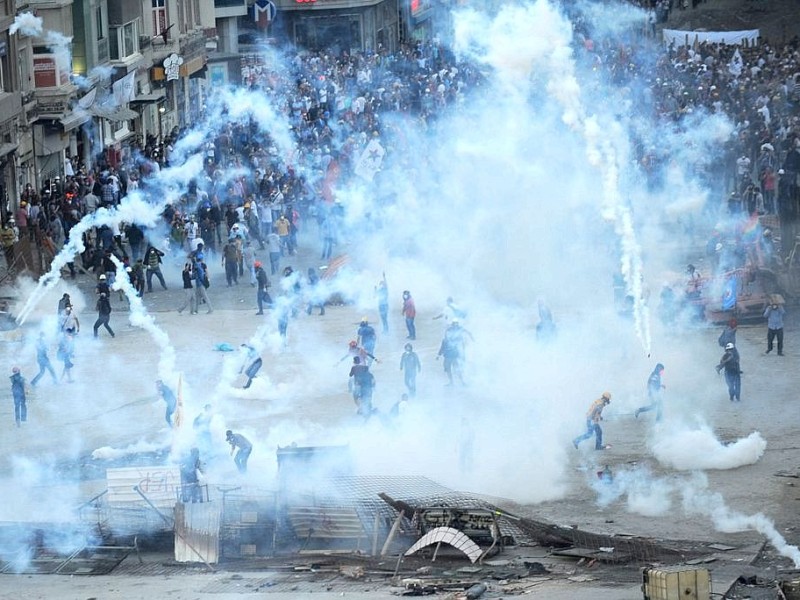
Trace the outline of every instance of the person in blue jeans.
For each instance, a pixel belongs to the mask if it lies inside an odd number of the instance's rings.
[[[573,440],[573,444],[576,449],[581,442],[595,436],[595,450],[603,450],[609,447],[603,445],[603,435],[600,423],[603,419],[602,414],[603,409],[611,402],[611,394],[608,392],[604,392],[601,397],[593,402],[588,411],[586,417],[587,432],[582,435],[577,437]]]
[[[728,388],[730,401],[740,401],[741,387],[741,378],[740,359],[739,354],[733,343],[728,343],[725,348],[725,352],[721,358],[719,364],[715,367],[718,373],[724,368],[726,384]]]
[[[39,371],[35,377],[31,380],[31,386],[35,387],[45,372],[49,372],[54,383],[58,383],[56,376],[48,355],[48,348],[44,332],[40,332],[37,342],[36,353],[37,351],[37,362],[39,367]]]
[[[647,382],[647,389],[649,401],[648,405],[637,408],[635,415],[636,419],[642,412],[656,411],[656,421],[660,422],[662,418],[663,406],[663,400],[662,391],[665,387],[662,381],[662,377],[664,370],[664,364],[658,363],[650,375]]]
[[[243,435],[227,430],[226,433],[226,440],[231,446],[231,455],[235,452],[234,461],[240,473],[245,473],[247,470],[247,462],[252,450],[252,444]]]

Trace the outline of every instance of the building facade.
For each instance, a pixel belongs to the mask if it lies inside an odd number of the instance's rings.
[[[274,27],[279,29],[289,42],[300,47],[316,51],[346,52],[367,51],[396,51],[400,43],[401,9],[401,0],[272,0],[277,10]]]

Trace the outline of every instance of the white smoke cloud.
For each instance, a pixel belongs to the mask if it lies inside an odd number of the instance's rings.
[[[755,432],[730,444],[724,444],[718,440],[709,426],[703,424],[695,428],[676,425],[674,429],[660,429],[652,444],[652,451],[657,460],[663,464],[679,470],[733,469],[758,462],[768,445],[759,432]]]

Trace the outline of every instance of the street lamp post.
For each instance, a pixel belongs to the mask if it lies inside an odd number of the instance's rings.
[[[158,108],[158,123],[159,143],[162,143],[163,139],[163,125],[162,123],[163,115],[166,111],[166,109],[163,105]]]

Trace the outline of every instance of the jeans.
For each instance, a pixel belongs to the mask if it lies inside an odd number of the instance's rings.
[[[416,338],[416,332],[414,318],[405,317],[405,323],[407,328],[408,334],[408,339],[415,340]]]
[[[54,370],[48,358],[43,359],[45,360],[38,360],[39,370],[36,376],[32,380],[30,385],[35,386],[47,370],[52,377],[54,382],[57,383],[57,378]]]
[[[167,290],[167,287],[162,273],[159,266],[154,269],[148,268],[146,277],[147,283],[148,292],[152,292],[152,279],[154,274],[156,275],[163,289]]]
[[[280,252],[270,252],[269,254],[270,262],[271,274],[274,275],[278,274],[281,255]]]
[[[594,435],[596,436],[595,449],[600,450],[603,448],[602,429],[598,423],[596,423],[590,419],[586,419],[587,432],[573,440],[573,444],[577,447],[579,443],[590,438]]]
[[[111,336],[111,337],[115,337],[115,335],[109,324],[110,319],[110,315],[104,315],[100,314],[93,327],[94,337],[98,337],[98,330],[100,326],[104,326]]]
[[[741,373],[732,371],[725,370],[725,379],[728,387],[729,395],[731,401],[740,401],[741,383]]]
[[[383,333],[388,333],[389,329],[388,324],[388,304],[379,304],[378,308],[381,321],[382,325],[382,329]]]
[[[248,378],[247,383],[243,386],[245,389],[249,388],[253,380],[256,376],[258,372],[261,368],[263,364],[263,360],[261,358],[257,358],[246,370],[245,373]]]
[[[415,397],[416,393],[416,371],[410,369],[405,372],[404,377],[404,382],[407,389],[410,397]]]
[[[768,347],[766,352],[771,352],[773,348],[773,341],[777,336],[777,350],[779,355],[783,355],[783,328],[778,329],[768,329],[767,342]]]
[[[272,301],[271,297],[266,289],[262,289],[257,292],[257,304],[259,313],[263,313],[263,305],[265,301],[268,307],[272,306]]]
[[[236,263],[231,261],[226,261],[225,266],[225,271],[227,284],[230,288],[233,284],[238,284],[238,267]]]
[[[247,463],[249,456],[251,452],[251,448],[247,448],[245,449],[239,449],[234,457],[234,461],[240,473],[245,473],[247,470]]]
[[[19,426],[20,422],[26,422],[27,418],[27,414],[26,397],[18,397],[14,396],[15,420],[17,425]]]

